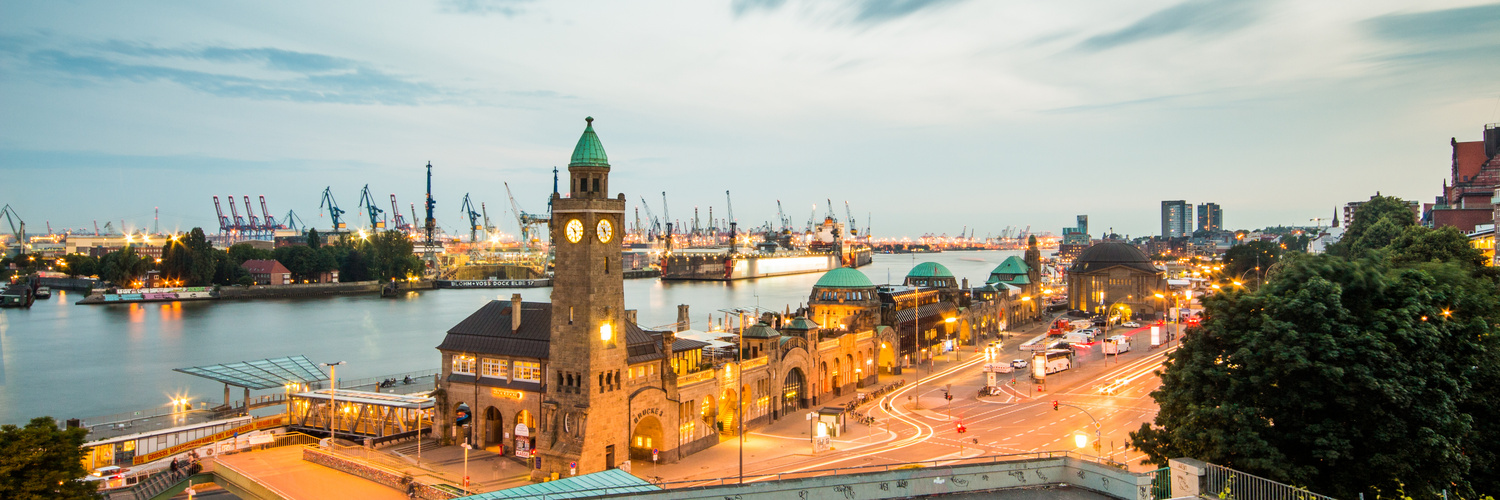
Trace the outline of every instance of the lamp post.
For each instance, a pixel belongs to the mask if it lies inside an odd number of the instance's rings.
[[[347,363],[344,361],[340,361],[335,363],[320,363],[321,365],[330,368],[330,374],[329,403],[330,413],[329,428],[330,438],[336,437],[333,421],[336,416],[336,367]]]

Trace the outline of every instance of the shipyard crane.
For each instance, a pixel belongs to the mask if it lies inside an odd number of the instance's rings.
[[[651,211],[648,204],[642,195],[642,206],[646,211],[649,226],[646,230],[645,235],[648,240],[652,240],[659,236],[661,232],[661,222]]]
[[[483,225],[482,229],[486,232],[486,239],[490,238],[491,233],[495,232],[495,227],[491,223],[490,219],[487,214],[487,210],[484,203],[481,201],[481,210]]]
[[[430,268],[436,269],[437,265],[434,246],[436,245],[435,234],[437,227],[434,211],[436,204],[435,200],[432,194],[432,166],[430,160],[426,166],[426,198],[424,203],[426,219],[424,223],[426,242],[426,254],[425,259]]]
[[[522,237],[522,247],[528,250],[533,250],[533,243],[540,243],[532,226],[538,224],[550,222],[550,217],[543,217],[526,213],[519,207],[507,183],[504,183],[509,201],[517,218],[518,224]]]
[[[806,231],[810,233],[814,228],[817,224],[816,219],[816,204],[813,204],[812,207],[809,220],[808,221]]]
[[[362,190],[359,203],[369,219],[371,229],[385,229],[384,211],[376,206],[367,183]],[[379,219],[376,218],[379,214]]]
[[[644,236],[641,225],[640,212],[640,208],[635,206],[634,213],[634,232],[637,238],[644,238]]]
[[[468,225],[471,232],[471,242],[478,242],[477,234],[479,230],[485,229],[479,223],[482,214],[473,209],[470,194],[466,192],[461,203],[461,211],[468,219]]]
[[[269,213],[264,195],[259,195],[259,199],[262,212],[264,225],[267,230],[286,229],[285,220],[279,221],[276,219]]]
[[[414,229],[410,223],[403,214],[400,213],[396,196],[393,192],[390,196],[392,211],[392,224],[395,229],[405,232],[409,232]]]
[[[331,186],[325,188],[320,205],[320,211],[319,216],[322,217],[322,211],[326,206],[332,221],[332,227],[335,232],[347,228],[347,223],[342,221],[342,215],[346,212],[339,208],[331,192]]]
[[[857,236],[859,232],[856,222],[852,214],[849,204],[846,199],[844,203],[846,209],[847,223],[849,227],[850,236]]]
[[[415,211],[415,207],[414,203],[409,203],[409,208],[411,216],[410,220],[418,220],[417,215]]]
[[[227,217],[223,215],[219,197],[215,195],[213,199],[220,227],[220,233],[228,233],[233,229],[231,220]],[[100,233],[97,221],[95,221],[95,236],[99,236]]]
[[[237,208],[233,199],[233,195],[229,195],[226,199],[231,210],[231,214],[233,222],[233,229],[240,231],[244,230],[248,227],[245,221],[237,212]],[[123,221],[122,223],[122,229],[123,227]]]
[[[25,222],[15,211],[9,204],[0,209],[0,215],[4,216],[19,245],[29,246],[25,230]]]
[[[244,195],[243,199],[247,212],[248,223],[247,224],[247,229],[251,231],[257,231],[261,229],[261,222],[259,217],[257,217],[251,204],[248,195]],[[231,199],[231,205],[233,200]]]
[[[293,230],[299,233],[305,232],[308,228],[304,222],[297,216],[293,210],[289,210],[288,214],[282,219],[283,225],[285,228]]]
[[[668,234],[672,231],[670,231],[672,220],[669,215],[669,211],[667,202],[666,193],[665,191],[662,192],[663,202],[663,215],[662,219],[668,226]]]
[[[783,233],[789,233],[790,229],[790,220],[784,213],[781,200],[777,199],[777,215],[778,219],[777,221],[780,226],[779,230]]]
[[[737,253],[737,221],[733,215],[732,206],[732,199],[729,190],[726,190],[726,197],[727,219],[729,227],[729,235],[730,253]]]

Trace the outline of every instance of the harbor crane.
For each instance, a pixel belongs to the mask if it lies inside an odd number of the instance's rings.
[[[495,232],[495,228],[491,223],[490,219],[487,214],[487,210],[484,203],[481,201],[481,212],[483,223],[482,229],[486,234],[486,239],[491,238],[491,234]]]
[[[435,200],[432,194],[432,166],[430,160],[426,166],[426,198],[424,203],[426,218],[424,222],[424,226],[426,241],[426,254],[425,259],[430,269],[436,269],[437,265],[435,254],[435,249],[436,241],[435,234],[437,227],[434,211],[436,204]]]
[[[645,235],[648,240],[653,240],[661,234],[661,222],[651,211],[648,204],[642,195],[641,199],[642,206],[646,211],[648,222],[648,226],[645,231]]]
[[[666,193],[665,191],[662,192],[663,202],[663,216],[662,218],[668,226],[668,233],[670,233],[671,226],[672,220],[669,215],[669,211],[667,202]]]
[[[264,195],[259,195],[259,199],[265,228],[270,231],[273,231],[277,229],[286,229],[285,220],[279,221],[272,216],[268,210],[266,201]]]
[[[737,221],[733,215],[732,206],[732,199],[730,195],[730,191],[726,189],[726,197],[727,217],[729,228],[729,236],[730,254],[737,253]]]
[[[847,200],[844,202],[846,210],[847,222],[851,236],[856,236],[860,233]]]
[[[262,229],[260,218],[256,216],[254,209],[250,202],[250,199],[248,195],[244,195],[243,198],[247,213],[248,223],[248,229],[252,231],[258,231]],[[231,196],[231,202],[233,201]]]
[[[29,247],[25,229],[25,222],[15,211],[9,204],[0,209],[0,215],[3,215],[10,227],[12,234],[15,236],[17,244]]]
[[[347,223],[342,221],[342,215],[346,212],[339,208],[331,192],[331,186],[325,188],[320,205],[320,211],[319,216],[322,217],[322,210],[326,207],[332,220],[332,228],[336,231],[342,230],[347,228]]]
[[[220,227],[220,233],[227,233],[234,229],[231,219],[223,215],[222,210],[218,196],[214,195],[213,199]],[[99,236],[101,234],[96,220],[95,223],[95,236]]]
[[[516,216],[521,234],[523,248],[530,250],[534,249],[533,245],[540,242],[537,235],[538,231],[532,228],[536,225],[550,223],[550,217],[544,217],[524,212],[519,206],[514,197],[507,183],[504,183],[509,201]]]
[[[478,242],[477,233],[485,228],[479,224],[482,213],[473,210],[470,194],[466,193],[463,198],[461,205],[461,211],[468,219],[468,225],[471,232],[471,242]]]
[[[285,228],[293,230],[300,233],[305,232],[308,228],[304,222],[297,216],[293,210],[289,210],[288,214],[282,219],[282,224]]]
[[[229,195],[226,199],[231,210],[231,214],[233,223],[233,230],[240,231],[246,230],[248,226],[243,218],[238,214],[233,195]]]
[[[817,225],[816,218],[816,204],[813,204],[812,207],[809,220],[808,221],[806,231],[810,233],[812,232],[814,227]]]
[[[393,192],[390,196],[392,211],[392,224],[395,229],[405,232],[411,232],[414,228],[402,213],[400,213],[396,196]]]
[[[384,210],[376,206],[367,184],[366,184],[361,193],[361,197],[359,203],[369,219],[371,229],[385,229]],[[376,218],[379,214],[379,219]]]
[[[790,220],[784,213],[781,200],[777,199],[777,213],[779,229],[783,234],[790,232]]]

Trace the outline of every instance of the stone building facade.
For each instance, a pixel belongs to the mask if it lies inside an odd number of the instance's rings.
[[[1168,293],[1163,272],[1155,267],[1147,256],[1137,248],[1129,244],[1114,242],[1101,242],[1086,249],[1074,262],[1067,275],[1069,308],[1094,313],[1101,313],[1117,304],[1126,304],[1133,314],[1154,315],[1165,306],[1155,295]]]
[[[882,345],[897,346],[893,334],[878,340],[879,305],[873,286],[845,289],[829,300],[815,300],[814,317],[822,313],[824,325],[802,317],[776,319],[781,331],[768,324],[748,325],[740,336],[743,347],[709,351],[705,342],[677,338],[674,331],[645,331],[636,324],[634,312],[623,309],[622,247],[618,240],[624,209],[624,195],[609,196],[610,165],[590,120],[569,162],[569,196],[554,193],[550,235],[556,251],[554,285],[550,302],[491,301],[450,329],[438,348],[442,359],[434,433],[448,442],[468,442],[529,461],[535,480],[630,466],[631,461],[675,462],[737,433],[787,417],[801,418],[800,410],[876,382],[874,363]]]

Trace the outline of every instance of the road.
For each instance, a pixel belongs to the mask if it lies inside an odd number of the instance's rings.
[[[985,385],[984,357],[971,351],[960,355],[968,357],[941,365],[930,375],[924,370],[919,384],[910,377],[904,386],[859,409],[892,433],[870,435],[871,444],[763,465],[746,464],[746,481],[774,479],[773,475],[847,467],[947,460],[969,457],[1048,451],[1073,451],[1092,456],[1096,454],[1129,465],[1131,470],[1143,471],[1155,468],[1138,463],[1144,456],[1126,448],[1128,433],[1154,418],[1158,407],[1148,394],[1161,384],[1156,372],[1177,343],[1151,349],[1149,327],[1109,333],[1131,336],[1131,351],[1106,360],[1098,345],[1078,348],[1073,369],[1049,376],[1044,392],[1038,392],[1024,372],[1018,373],[1015,385],[1009,384],[1011,374],[1001,375],[1005,395],[977,397],[978,389]],[[1025,357],[1017,347],[1038,332],[1006,340],[997,361]],[[1077,434],[1085,434],[1088,444],[1084,449],[1076,446]],[[1096,418],[1099,424],[1099,452],[1094,451]],[[954,395],[951,402],[943,397],[946,388]],[[958,421],[966,427],[964,434],[956,431]],[[849,420],[849,427],[866,425]]]

